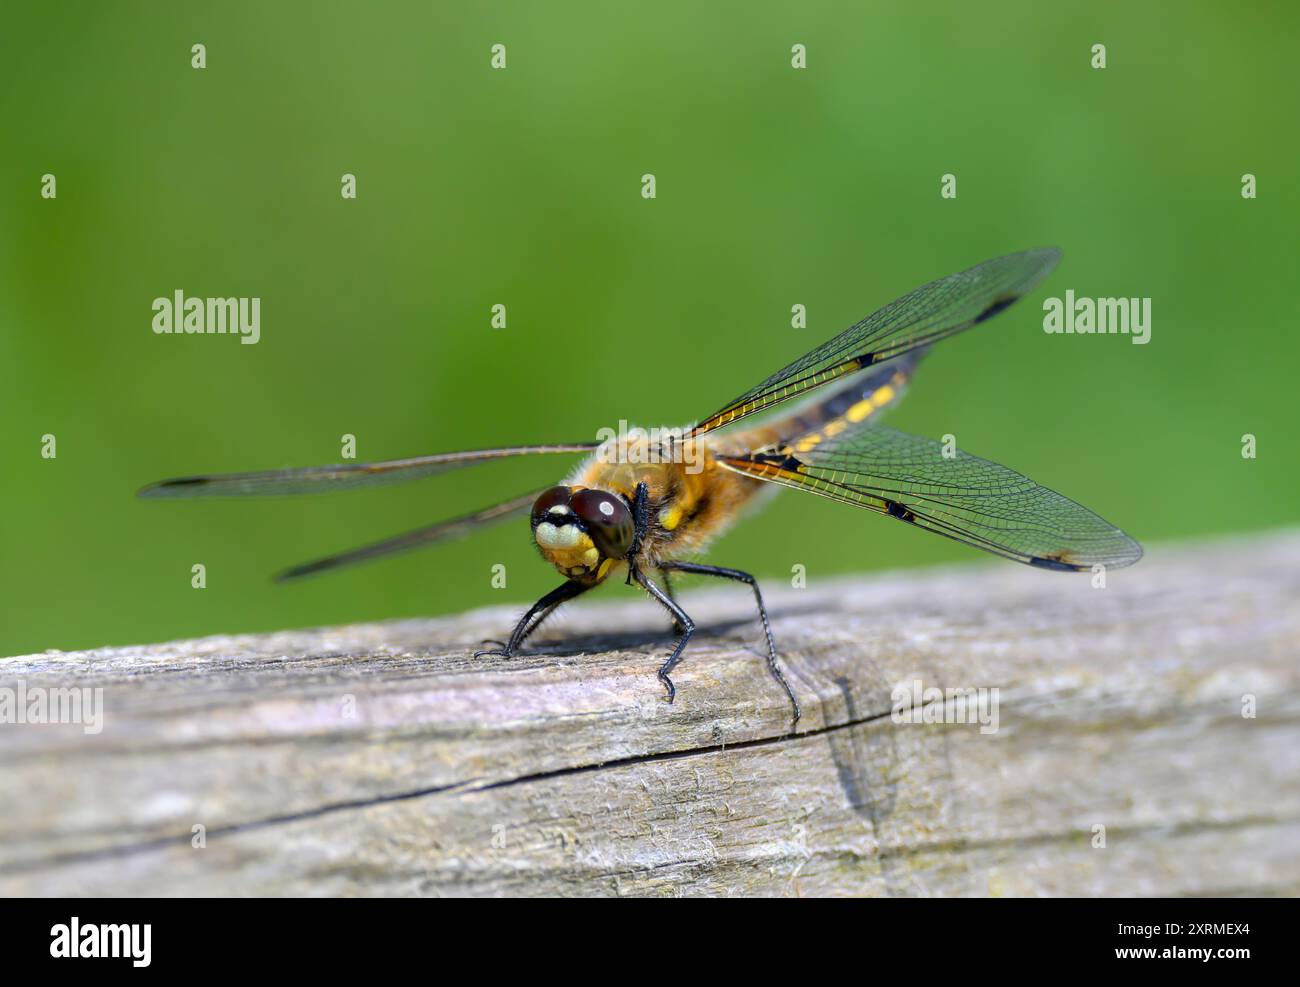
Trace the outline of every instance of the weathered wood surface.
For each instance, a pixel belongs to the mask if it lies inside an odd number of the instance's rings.
[[[676,676],[678,701],[669,707],[653,673],[670,640],[659,610],[629,590],[621,603],[580,602],[540,635],[541,652],[513,660],[468,657],[481,638],[499,636],[519,611],[503,606],[462,616],[0,660],[0,687],[102,686],[106,723],[97,736],[76,725],[0,725],[0,894],[292,894],[717,894],[1016,895],[1297,894],[1300,878],[1300,533],[1251,539],[1155,550],[1136,568],[1110,574],[1105,590],[1081,578],[998,564],[767,589],[776,635],[805,712],[798,736],[789,737],[787,701],[762,666],[759,629],[745,588],[684,592],[702,629]],[[898,724],[891,717],[893,687],[919,679],[927,686],[1000,688],[997,733],[962,724]],[[192,847],[194,826],[205,827],[206,847]],[[1255,696],[1257,716],[1242,716],[1244,697]],[[1105,848],[1094,847],[1094,826],[1105,826]]]

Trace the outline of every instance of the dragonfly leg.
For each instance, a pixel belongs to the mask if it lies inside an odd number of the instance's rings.
[[[671,578],[667,570],[660,568],[659,570],[660,577],[663,583],[663,587],[669,599],[676,603],[676,599]],[[673,621],[673,630],[679,635],[685,632],[685,627],[674,616]]]
[[[768,615],[756,579],[750,574],[740,570],[689,562],[665,561],[660,564],[660,569],[725,578],[745,583],[752,588],[768,646],[768,666],[771,673],[787,694],[793,709],[793,717],[792,726],[799,722],[801,711],[797,698],[785,678],[778,662],[777,650],[771,630]]]
[[[513,657],[524,642],[561,604],[576,597],[591,587],[574,581],[566,581],[536,602],[518,622],[503,650],[482,650],[474,652],[474,657],[486,656]]]
[[[642,544],[649,528],[649,502],[648,487],[645,482],[637,483],[632,501],[631,510],[634,526],[634,537],[627,556],[628,564],[628,573],[624,585],[630,585],[634,578],[636,565]]]
[[[673,651],[657,673],[667,692],[670,705],[675,699],[675,688],[669,674],[679,663],[684,649],[695,629],[694,621],[662,590],[636,566],[630,566],[632,578],[662,605],[663,605],[682,627],[683,631]]]

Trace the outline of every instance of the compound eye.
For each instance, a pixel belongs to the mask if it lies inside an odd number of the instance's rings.
[[[532,519],[535,524],[543,520],[549,511],[556,507],[569,508],[571,493],[571,488],[567,486],[555,486],[543,492],[535,501],[532,510]]]
[[[585,488],[572,496],[570,505],[596,546],[604,556],[611,558],[624,558],[631,547],[635,528],[629,509],[621,498],[605,491]]]

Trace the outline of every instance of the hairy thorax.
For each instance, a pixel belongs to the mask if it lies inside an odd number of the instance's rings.
[[[641,547],[645,564],[700,552],[735,519],[737,513],[762,486],[760,482],[720,467],[707,440],[690,439],[658,440],[635,432],[631,437],[608,441],[570,477],[571,485],[605,489],[632,500],[639,483],[647,484],[651,524]]]

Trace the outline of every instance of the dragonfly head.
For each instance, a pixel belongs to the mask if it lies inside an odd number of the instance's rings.
[[[635,529],[631,513],[625,500],[614,493],[594,488],[555,486],[542,493],[535,502],[531,514],[531,524],[535,540],[544,557],[569,579],[591,581],[604,578],[614,560],[625,559],[631,547]]]

